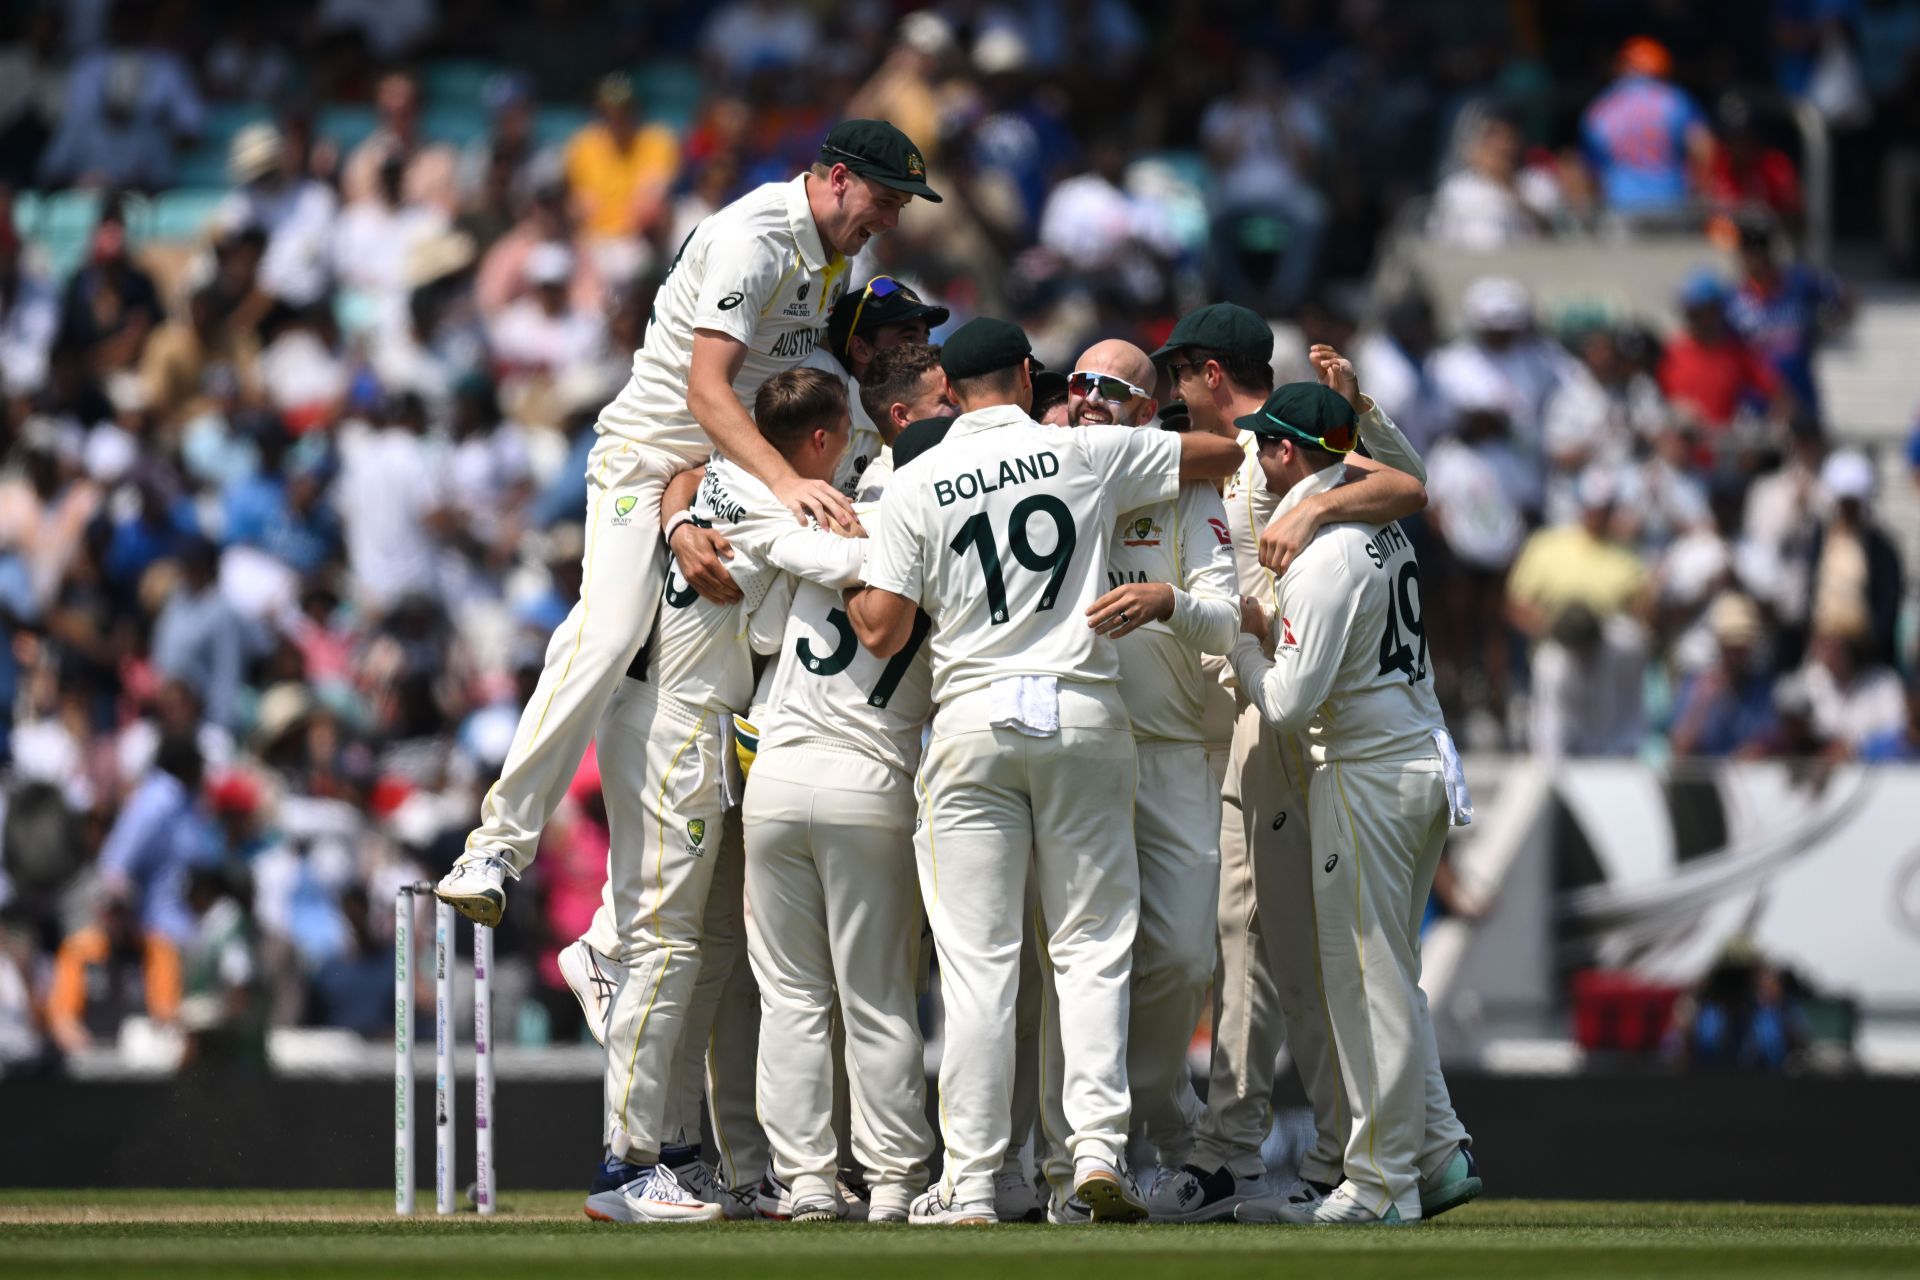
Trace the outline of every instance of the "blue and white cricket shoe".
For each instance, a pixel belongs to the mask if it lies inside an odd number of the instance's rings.
[[[1265,1195],[1265,1179],[1242,1179],[1225,1165],[1208,1174],[1192,1164],[1175,1169],[1157,1167],[1147,1179],[1143,1189],[1151,1221],[1181,1223],[1207,1222],[1229,1219],[1241,1203]]]
[[[1462,1142],[1445,1166],[1431,1178],[1422,1178],[1420,1185],[1422,1219],[1431,1219],[1471,1201],[1482,1193],[1483,1186],[1476,1160],[1469,1146]]]
[[[682,1185],[673,1170],[663,1165],[654,1165],[616,1189],[589,1194],[585,1206],[586,1216],[598,1221],[626,1223],[679,1223],[720,1221],[724,1215],[721,1206],[701,1200]]]

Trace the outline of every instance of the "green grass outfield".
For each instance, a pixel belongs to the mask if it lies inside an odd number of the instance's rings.
[[[1274,1277],[1292,1274],[1319,1280],[1466,1277],[1920,1276],[1920,1208],[1501,1201],[1473,1204],[1424,1227],[1359,1229],[1214,1226],[928,1228],[736,1223],[693,1227],[623,1227],[587,1222],[575,1193],[508,1193],[497,1219],[435,1219],[430,1190],[419,1197],[428,1212],[404,1223],[392,1217],[390,1199],[374,1193],[0,1191],[0,1276],[258,1275],[263,1276],[632,1276],[764,1275],[784,1280],[988,1276],[996,1280],[1121,1280],[1135,1276]]]

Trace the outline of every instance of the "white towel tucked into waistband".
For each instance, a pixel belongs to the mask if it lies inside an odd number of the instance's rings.
[[[1454,742],[1447,729],[1441,728],[1433,731],[1432,736],[1443,767],[1443,773],[1452,826],[1466,826],[1472,823],[1474,815],[1473,803],[1464,774],[1463,766]]]
[[[1058,677],[1050,675],[1021,675],[1000,679],[988,687],[991,695],[990,724],[996,728],[1009,728],[1029,736],[1044,737],[1057,733],[1059,729]]]

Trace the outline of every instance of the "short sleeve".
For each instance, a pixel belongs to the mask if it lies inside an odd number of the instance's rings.
[[[705,265],[694,315],[693,328],[718,331],[749,345],[760,317],[774,297],[789,268],[788,253],[775,241],[763,236],[749,239],[729,237],[726,231],[718,228],[706,247]]]
[[[1116,514],[1173,499],[1179,491],[1180,441],[1178,434],[1157,429],[1092,425],[1076,429],[1074,437],[1113,503]]]
[[[925,566],[911,508],[910,491],[895,488],[880,502],[876,526],[870,530],[861,576],[866,584],[917,602],[922,602],[925,582]]]

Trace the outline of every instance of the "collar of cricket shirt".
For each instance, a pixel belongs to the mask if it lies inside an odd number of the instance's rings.
[[[1295,484],[1280,500],[1275,510],[1273,519],[1278,519],[1311,496],[1334,488],[1343,481],[1346,465],[1344,459],[1315,472]]]
[[[972,434],[977,432],[1010,425],[1021,424],[1033,425],[1033,420],[1015,404],[988,406],[962,414],[955,418],[948,437]]]
[[[808,172],[801,172],[788,185],[787,212],[789,226],[803,263],[809,271],[817,272],[831,268],[845,269],[845,260],[825,247],[811,209],[808,194]]]

